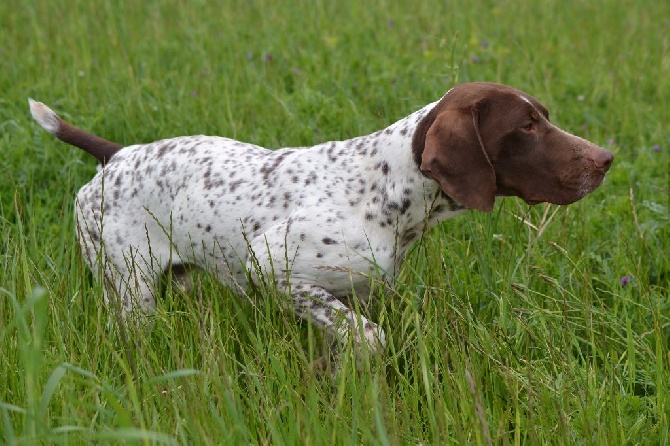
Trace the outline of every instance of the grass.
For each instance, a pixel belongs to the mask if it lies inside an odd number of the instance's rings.
[[[10,444],[59,443],[232,444],[669,444],[670,430],[670,137],[666,131],[670,116],[670,3],[653,1],[441,2],[337,1],[160,1],[6,0],[0,3],[0,404],[0,442]],[[45,101],[69,120],[104,137],[127,144],[186,134],[226,135],[268,147],[305,145],[370,133],[439,98],[454,83],[473,80],[497,81],[516,86],[542,99],[559,125],[616,152],[616,160],[602,188],[570,207],[527,206],[516,199],[500,200],[491,214],[472,213],[439,225],[412,251],[393,290],[379,291],[381,323],[390,339],[385,355],[364,360],[357,373],[351,351],[345,350],[341,373],[333,380],[311,375],[307,363],[319,353],[319,342],[311,327],[294,323],[267,291],[241,301],[205,276],[198,291],[186,296],[174,291],[160,306],[151,333],[122,333],[112,327],[99,289],[79,257],[72,214],[74,193],[96,172],[92,158],[51,138],[29,119],[26,97]]]

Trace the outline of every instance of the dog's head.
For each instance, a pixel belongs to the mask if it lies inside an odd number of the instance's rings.
[[[491,212],[496,196],[517,196],[530,204],[545,202],[564,205],[575,202],[594,190],[601,184],[613,160],[611,153],[584,139],[566,132],[550,123],[547,109],[535,98],[511,87],[490,83],[470,83],[457,86],[450,90],[420,122],[414,135],[412,144],[415,161],[422,172],[437,181],[444,193],[468,208]]]

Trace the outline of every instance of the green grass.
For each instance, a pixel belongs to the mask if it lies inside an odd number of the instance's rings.
[[[670,3],[658,1],[426,2],[269,0],[216,2],[164,0],[158,1],[4,0],[0,12],[0,443],[291,444],[664,444],[670,443],[670,138],[667,128],[670,118]],[[491,214],[470,213],[436,227],[410,254],[395,289],[377,293],[382,303],[378,317],[390,340],[385,355],[364,360],[358,371],[350,349],[343,354],[342,372],[334,380],[310,374],[308,362],[320,354],[319,339],[308,325],[296,324],[265,291],[242,301],[206,277],[190,296],[173,293],[160,305],[150,334],[116,331],[75,245],[73,195],[96,172],[93,159],[45,134],[28,116],[27,96],[46,102],[71,121],[106,138],[126,144],[196,133],[225,135],[269,147],[306,145],[374,132],[439,97],[455,83],[473,80],[499,81],[523,89],[547,104],[554,122],[617,153],[605,185],[572,207],[527,206],[516,199],[500,200]]]

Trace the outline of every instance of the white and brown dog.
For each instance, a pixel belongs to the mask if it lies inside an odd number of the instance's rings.
[[[189,136],[124,147],[87,133],[65,122],[44,104],[30,100],[31,114],[51,134],[94,155],[103,166],[95,177],[77,193],[76,212],[80,244],[88,266],[105,274],[108,301],[118,298],[126,314],[137,308],[150,312],[155,305],[155,287],[162,274],[175,266],[196,265],[234,289],[244,289],[251,283],[270,279],[285,296],[294,312],[340,340],[349,337],[377,348],[385,343],[384,333],[376,324],[357,314],[345,303],[352,294],[362,301],[369,299],[371,276],[390,284],[408,248],[430,227],[468,209],[491,211],[496,197],[518,196],[530,204],[545,202],[569,205],[599,187],[614,157],[611,153],[550,124],[546,108],[536,99],[514,88],[490,83],[469,83],[454,87],[445,96],[378,132],[344,141],[329,142],[310,147],[272,150],[222,137]]]

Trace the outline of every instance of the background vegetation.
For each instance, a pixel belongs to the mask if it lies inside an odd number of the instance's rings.
[[[0,442],[11,444],[58,443],[313,444],[668,444],[670,403],[670,230],[669,191],[670,3],[650,0],[594,1],[462,1],[260,0],[204,1],[3,0],[0,13]],[[605,185],[582,201],[569,207],[527,206],[515,198],[500,201],[492,214],[471,213],[438,226],[410,255],[396,289],[378,295],[384,303],[378,317],[391,340],[384,355],[363,362],[357,373],[350,351],[345,353],[341,372],[333,379],[311,375],[308,365],[320,350],[309,326],[294,324],[269,293],[252,296],[251,302],[233,298],[230,291],[203,277],[198,291],[186,296],[174,292],[161,304],[151,333],[119,333],[109,321],[98,289],[79,257],[72,214],[74,193],[96,172],[93,159],[45,134],[29,117],[26,97],[44,101],[74,123],[109,139],[127,144],[197,133],[225,135],[268,147],[305,145],[371,133],[435,100],[456,82],[492,80],[522,88],[547,104],[556,123],[617,153]]]

